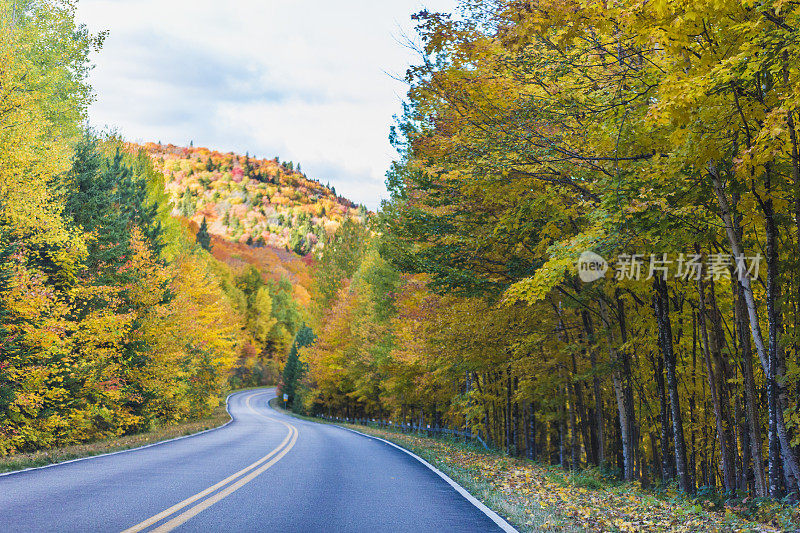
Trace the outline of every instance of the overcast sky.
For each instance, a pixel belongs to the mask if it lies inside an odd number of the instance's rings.
[[[230,0],[226,2],[197,0],[80,0],[78,18],[94,32],[106,30],[110,32],[102,51],[92,57],[96,66],[90,79],[98,96],[89,113],[93,126],[115,128],[129,140],[201,146],[301,163],[306,174],[336,186],[337,192],[374,210],[385,196],[384,173],[396,155],[387,140],[393,114],[399,114],[406,87],[391,76],[401,76],[416,57],[400,43],[405,35],[414,35],[410,15],[426,7],[432,11],[452,11],[457,0]]]

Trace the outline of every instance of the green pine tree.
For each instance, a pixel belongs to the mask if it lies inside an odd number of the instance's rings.
[[[289,398],[289,404],[295,407],[294,402],[296,395],[298,385],[307,371],[306,364],[299,359],[299,352],[301,348],[311,345],[315,341],[316,337],[311,328],[303,324],[299,329],[295,337],[283,372],[281,390],[283,394],[287,394]]]
[[[289,244],[289,248],[298,255],[302,256],[306,255],[308,251],[306,247],[306,243],[304,235],[297,231],[294,231],[290,238]]]
[[[197,242],[203,249],[207,251],[211,251],[211,237],[208,231],[208,228],[206,218],[204,217],[201,224],[196,237]]]
[[[111,272],[117,272],[116,268],[128,253],[131,228],[137,225],[146,237],[153,252],[158,255],[163,247],[163,229],[158,218],[158,206],[148,199],[146,178],[138,174],[126,160],[124,153],[118,148],[112,157],[106,157],[100,149],[98,139],[88,133],[77,147],[69,175],[70,183],[65,195],[65,214],[72,218],[75,225],[87,233],[94,233],[97,237],[89,243],[86,266],[92,269],[101,264],[109,265]]]
[[[14,401],[14,385],[7,369],[11,361],[20,355],[22,351],[16,336],[12,334],[9,328],[13,322],[13,318],[6,306],[4,298],[6,292],[10,290],[10,283],[11,273],[10,258],[15,248],[5,240],[6,233],[0,226],[0,420],[4,419],[8,406]],[[3,206],[0,202],[0,222],[2,222],[3,214]]]

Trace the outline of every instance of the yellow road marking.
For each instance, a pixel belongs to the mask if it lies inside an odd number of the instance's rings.
[[[181,525],[204,510],[218,502],[251,481],[280,460],[283,456],[287,454],[294,445],[298,436],[297,430],[293,427],[294,434],[290,442],[280,453],[267,463],[251,473],[240,479],[223,490],[196,505],[159,527],[153,530],[153,533],[166,533]]]
[[[175,513],[241,477],[271,458],[275,456],[271,461],[214,496],[193,507],[153,531],[165,532],[175,528],[197,514],[230,494],[262,473],[282,458],[294,445],[298,436],[297,428],[281,420],[268,417],[254,410],[250,402],[255,397],[265,393],[259,393],[247,397],[245,403],[254,414],[264,419],[281,423],[288,428],[289,432],[280,444],[266,455],[250,465],[202,491],[178,503],[150,518],[123,531],[122,533],[137,533]]]

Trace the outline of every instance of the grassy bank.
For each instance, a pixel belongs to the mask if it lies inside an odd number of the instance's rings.
[[[716,501],[710,498],[686,499],[669,490],[655,492],[642,489],[638,483],[622,483],[594,468],[573,474],[558,467],[541,465],[528,460],[513,458],[472,445],[350,424],[337,424],[391,441],[415,453],[437,467],[506,519],[521,531],[581,531],[758,532],[795,531],[800,525],[800,513],[797,508],[778,504],[768,500],[750,500],[743,502]]]
[[[215,409],[211,416],[202,419],[171,424],[155,428],[151,431],[91,442],[0,457],[0,472],[6,472],[47,465],[80,458],[125,450],[196,433],[221,426],[230,420],[223,397],[221,405]]]

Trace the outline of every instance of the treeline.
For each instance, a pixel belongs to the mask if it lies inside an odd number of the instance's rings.
[[[296,332],[300,329],[305,311],[295,299],[291,282],[284,278],[279,281],[265,280],[261,271],[252,265],[243,269],[237,276],[236,270],[222,264],[218,275],[223,289],[242,318],[244,329],[243,343],[229,380],[230,387],[237,388],[277,384],[287,360],[287,355]]]
[[[736,1],[708,4],[684,0],[616,3],[500,0],[462,3],[459,18],[424,12],[416,15],[423,49],[420,65],[409,70],[407,109],[392,137],[402,157],[387,175],[391,199],[383,205],[372,230],[347,224],[320,253],[317,340],[303,355],[309,366],[302,405],[310,411],[470,430],[510,453],[566,466],[606,465],[628,480],[673,482],[687,494],[699,488],[774,497],[799,490],[800,312],[800,147],[797,140],[799,15],[795,3]]]
[[[296,329],[295,306],[273,304],[291,297],[291,287],[266,284],[258,273],[234,271],[198,246],[189,227],[168,216],[173,207],[166,196],[164,179],[144,151],[129,151],[120,139],[85,130],[86,109],[93,96],[85,78],[89,70],[88,54],[102,45],[102,36],[93,36],[75,23],[72,1],[0,1],[0,253],[0,456],[144,430],[156,425],[207,415],[219,402],[236,361],[248,347],[286,349]]]

